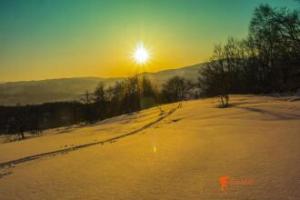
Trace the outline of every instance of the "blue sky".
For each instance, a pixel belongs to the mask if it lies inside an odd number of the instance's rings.
[[[262,3],[267,3],[275,7],[287,7],[291,9],[299,8],[300,4],[293,0],[147,0],[27,0],[0,0],[0,81],[30,80],[50,78],[85,76],[124,76],[132,74],[134,70],[134,64],[130,58],[131,51],[138,42],[143,41],[152,52],[152,58],[147,67],[147,71],[157,71],[163,69],[179,67],[200,62],[204,62],[210,57],[214,44],[225,41],[229,36],[244,38],[247,34],[249,21],[255,7]]]

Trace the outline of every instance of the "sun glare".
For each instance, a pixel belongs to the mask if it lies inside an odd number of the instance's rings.
[[[149,53],[146,48],[145,48],[143,43],[139,43],[136,48],[133,54],[133,59],[134,59],[136,63],[141,64],[145,64],[149,59]]]

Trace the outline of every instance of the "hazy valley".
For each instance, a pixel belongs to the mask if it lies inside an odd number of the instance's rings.
[[[38,104],[47,102],[68,101],[79,100],[81,95],[88,91],[93,92],[97,85],[101,82],[108,86],[113,85],[116,81],[120,81],[127,78],[126,77],[112,78],[88,77],[83,77],[81,78],[68,78],[54,79],[34,81],[28,81],[16,82],[0,83],[0,105],[14,105],[19,104],[23,105],[30,104]],[[144,76],[148,78],[158,87],[174,76],[180,76],[189,80],[193,81],[197,81],[199,69],[205,64],[199,64],[197,65],[189,66],[181,68],[161,71],[154,73],[144,73]]]

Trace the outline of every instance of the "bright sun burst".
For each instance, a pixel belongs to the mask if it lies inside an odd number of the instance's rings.
[[[145,64],[149,59],[149,53],[146,48],[145,48],[143,43],[142,42],[138,44],[133,54],[133,59],[134,59],[136,63],[141,64]]]

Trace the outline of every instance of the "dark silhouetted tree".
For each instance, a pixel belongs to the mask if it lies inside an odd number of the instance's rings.
[[[185,79],[181,77],[177,76],[175,76],[167,81],[162,87],[161,96],[164,102],[171,102],[182,101],[184,98],[187,87],[187,84]]]
[[[94,100],[95,114],[97,119],[103,119],[105,118],[107,114],[107,109],[106,111],[107,105],[106,94],[105,94],[106,92],[102,83],[100,83],[96,88],[94,92],[94,97],[93,102]]]

